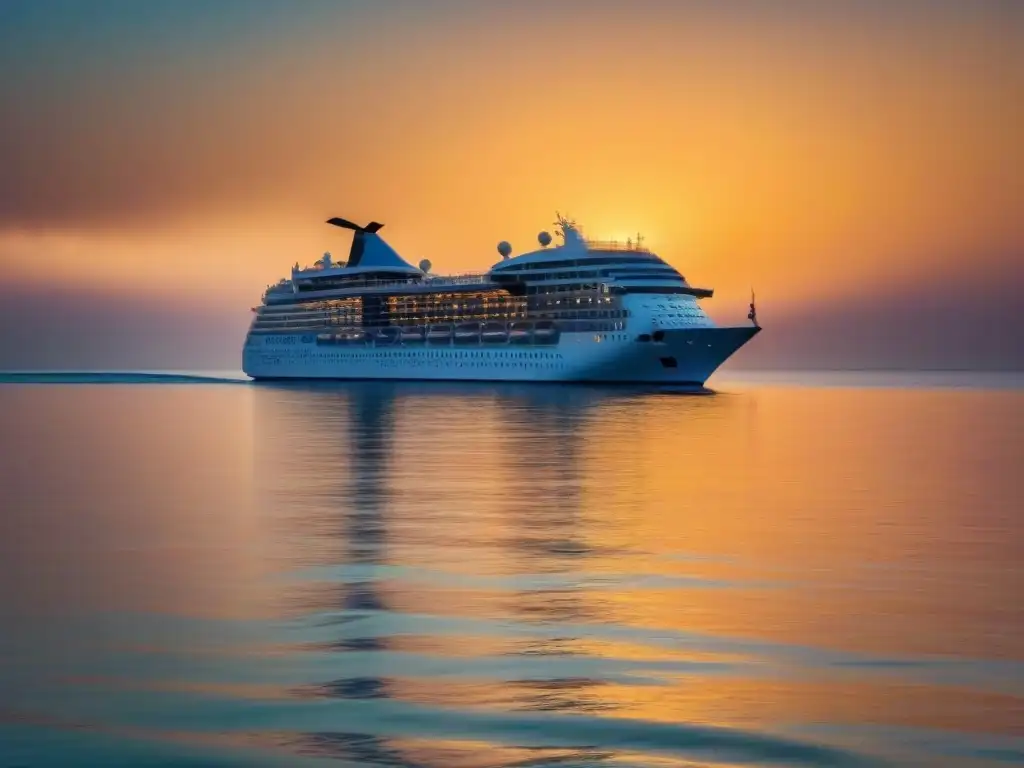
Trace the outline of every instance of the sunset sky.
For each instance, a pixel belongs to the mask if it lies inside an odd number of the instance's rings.
[[[386,223],[382,235],[411,262],[429,257],[438,272],[484,270],[496,260],[499,239],[527,251],[558,210],[576,217],[589,236],[624,238],[637,231],[694,284],[716,289],[706,309],[722,323],[744,323],[750,287],[756,288],[764,331],[731,364],[782,367],[1024,367],[1024,2],[758,2],[466,0],[146,0],[0,0],[0,368],[237,368],[251,305],[296,261],[311,263],[325,251],[347,253],[347,233],[323,224],[331,216]]]

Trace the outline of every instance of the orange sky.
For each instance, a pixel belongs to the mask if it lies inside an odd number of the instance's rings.
[[[686,2],[574,3],[367,2],[167,4],[136,6],[111,0],[83,10],[71,3],[14,4],[0,34],[0,62],[11,75],[0,87],[5,120],[0,127],[0,257],[5,267],[0,286],[58,284],[115,294],[129,291],[206,307],[237,306],[243,313],[294,261],[311,262],[325,250],[346,253],[347,235],[322,223],[330,215],[385,222],[384,236],[412,262],[427,256],[439,272],[487,269],[502,238],[528,250],[559,208],[577,218],[590,236],[626,236],[637,231],[693,283],[717,289],[709,311],[741,322],[750,285],[775,312],[793,312],[824,299],[856,303],[886,287],[955,281],[965,273],[1001,284],[1024,277],[1024,192],[1019,173],[1024,112],[1024,10],[1011,3],[906,2],[893,4],[746,3],[723,7]]]

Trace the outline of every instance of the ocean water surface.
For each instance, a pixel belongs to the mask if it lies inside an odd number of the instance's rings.
[[[588,387],[373,383],[254,385],[232,375],[74,374],[0,376],[0,766],[365,766],[457,768],[512,766],[1004,766],[1024,764],[1024,391],[1018,378],[969,375],[765,375],[712,381],[714,392],[700,395]]]

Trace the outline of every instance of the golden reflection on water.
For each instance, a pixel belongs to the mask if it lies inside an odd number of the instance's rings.
[[[691,397],[586,388],[373,384],[339,386],[119,387],[7,388],[0,409],[0,436],[20,448],[0,470],[14,512],[2,518],[5,553],[0,609],[20,613],[108,610],[208,619],[269,619],[273,628],[218,646],[189,646],[188,636],[120,636],[119,648],[161,656],[187,650],[208,672],[120,683],[99,673],[70,675],[68,684],[135,688],[245,700],[395,703],[455,712],[592,716],[610,721],[733,727],[765,734],[794,723],[909,726],[975,734],[1023,735],[1024,699],[1011,674],[1024,661],[1019,480],[1024,397],[1016,391],[759,387]],[[326,734],[311,727],[309,734],[252,735],[287,751],[332,756],[405,756],[393,765],[505,765],[521,758],[519,747],[495,747],[493,762],[475,763],[472,737]],[[252,662],[251,680],[209,678],[217,659]],[[624,746],[600,758],[627,760]],[[637,761],[655,765],[656,749]]]
[[[992,568],[992,561],[1013,564],[1019,542],[1009,517],[1021,494],[1013,478],[1019,453],[1005,419],[1023,423],[1018,393],[939,390],[758,389],[707,397],[637,396],[527,388],[489,391],[381,387],[344,390],[266,389],[255,394],[263,502],[294,509],[295,562],[330,562],[369,530],[345,523],[352,513],[375,531],[371,544],[373,562],[429,567],[465,575],[463,584],[380,586],[397,609],[460,615],[510,613],[537,620],[583,616],[609,621],[890,653],[930,653],[1014,657],[1021,645],[996,630],[1020,615],[1008,597],[1020,583],[1015,568]],[[588,578],[643,573],[680,578],[665,588],[487,590],[474,578],[483,574],[586,572]],[[971,620],[949,624],[950,611],[970,610]]]
[[[750,656],[742,650],[672,647],[671,634],[657,643],[587,639],[586,625],[624,627],[655,637],[674,632],[897,657],[930,654],[983,659],[1024,659],[1020,637],[1006,629],[1023,625],[1017,601],[1019,528],[1009,519],[1020,496],[1012,479],[1019,452],[1008,435],[1007,418],[1024,427],[1017,392],[757,388],[699,398],[534,388],[417,388],[374,385],[333,390],[321,388],[264,388],[255,399],[263,503],[280,510],[299,498],[291,561],[308,565],[358,563],[411,570],[382,572],[356,584],[314,580],[291,588],[300,612],[351,608],[554,627],[554,635],[519,641],[463,633],[449,638],[387,637],[382,647],[465,658],[491,656],[709,662]],[[374,695],[435,705],[584,713],[658,721],[734,725],[829,721],[948,727],[1018,734],[1019,697],[915,682],[861,680],[857,671],[820,673],[756,659],[724,673],[696,668],[694,678],[653,671],[654,685],[602,681],[599,675],[558,678],[554,665],[539,679],[432,680],[398,676],[375,680]]]

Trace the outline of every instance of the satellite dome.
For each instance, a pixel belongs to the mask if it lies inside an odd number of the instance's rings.
[[[541,246],[545,247],[549,245],[552,241],[552,237],[550,233],[546,231],[541,231],[538,235],[538,240]]]
[[[497,249],[502,258],[505,259],[509,258],[512,251],[512,247],[510,243],[506,241],[502,241],[498,244]]]
[[[430,271],[432,265],[429,259],[422,259],[419,264],[419,268],[422,272],[427,273]]]

